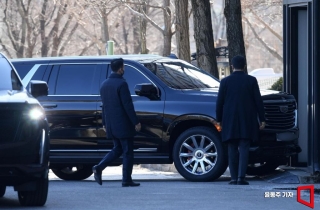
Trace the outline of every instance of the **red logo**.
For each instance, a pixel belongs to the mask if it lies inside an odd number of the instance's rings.
[[[297,189],[297,202],[298,202],[313,209],[314,207],[314,185],[309,185],[305,186],[299,186]],[[303,191],[304,190],[308,190],[310,194],[310,197],[309,202],[306,201],[301,198],[301,191]]]

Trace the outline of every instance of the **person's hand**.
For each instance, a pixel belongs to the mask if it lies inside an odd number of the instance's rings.
[[[260,125],[260,130],[264,129],[266,124],[265,122],[261,122]]]
[[[135,129],[138,133],[141,129],[141,124],[139,122],[136,126],[135,124]]]

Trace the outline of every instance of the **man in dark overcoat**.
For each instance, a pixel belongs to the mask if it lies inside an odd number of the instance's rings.
[[[218,95],[216,107],[216,113],[217,123],[222,128],[221,133],[222,141],[228,143],[228,161],[231,178],[229,184],[248,185],[249,183],[245,179],[248,161],[250,142],[258,140],[259,128],[264,130],[265,124],[265,116],[263,103],[256,78],[246,74],[243,70],[246,64],[245,58],[242,56],[235,56],[232,60],[233,73],[229,76],[221,80]]]
[[[122,58],[112,60],[110,65],[113,73],[103,82],[100,89],[100,93],[103,105],[102,114],[103,123],[106,133],[108,139],[113,139],[114,147],[101,161],[98,165],[93,166],[94,177],[98,184],[102,185],[102,180],[101,175],[103,170],[115,160],[121,156],[123,156],[122,187],[139,186],[140,183],[133,182],[131,175],[132,175],[133,163],[133,139],[137,131],[140,131],[141,125],[136,115],[129,89],[127,83],[123,77],[124,71],[124,62]]]

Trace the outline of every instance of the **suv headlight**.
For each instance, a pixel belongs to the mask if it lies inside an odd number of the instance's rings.
[[[36,120],[40,119],[44,117],[44,114],[42,110],[38,108],[34,108],[30,110],[28,114],[31,119]]]

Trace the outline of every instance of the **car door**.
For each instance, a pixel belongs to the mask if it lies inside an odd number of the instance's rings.
[[[137,115],[142,126],[141,131],[136,134],[134,141],[134,149],[136,154],[155,153],[160,151],[162,146],[163,124],[164,97],[164,93],[160,100],[151,100],[146,97],[143,97],[136,95],[134,88],[136,84],[147,83],[153,83],[141,70],[133,65],[125,64],[125,72],[123,77],[127,81],[133,102],[135,109]],[[105,145],[104,147],[107,151],[113,148],[113,144],[112,139],[106,139],[105,132],[102,132],[102,125],[101,112],[102,114],[101,101],[98,107],[98,112],[99,118],[98,122],[99,136],[99,142]],[[102,81],[105,80],[106,76],[111,74],[110,67],[108,71],[102,71]],[[108,65],[104,65],[103,69],[108,69]]]
[[[49,92],[48,96],[40,97],[39,100],[45,109],[50,128],[51,155],[66,153],[70,153],[97,152],[97,130],[96,115],[98,100],[100,99],[99,92],[99,80],[101,68],[100,64],[55,64],[49,65],[45,75],[49,88]]]

